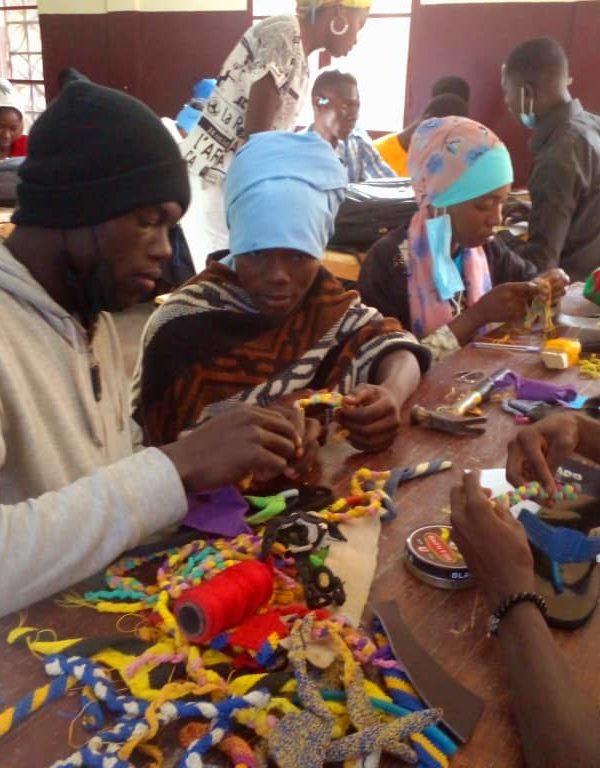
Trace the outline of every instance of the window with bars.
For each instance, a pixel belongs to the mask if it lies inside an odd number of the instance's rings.
[[[26,121],[29,126],[45,108],[46,104],[43,76],[43,68],[38,9],[37,3],[30,0],[0,0],[0,75],[9,79],[20,94],[25,105]]]
[[[336,59],[324,52],[312,54],[309,59],[311,78],[324,66],[334,66],[352,73],[358,80],[361,99],[361,115],[359,121],[361,127],[374,131],[400,131],[403,126],[412,0],[373,0],[370,15],[359,36],[357,44],[347,57]],[[296,0],[251,0],[254,21],[271,15],[295,13]],[[312,120],[312,110],[308,98],[299,122],[304,125]]]

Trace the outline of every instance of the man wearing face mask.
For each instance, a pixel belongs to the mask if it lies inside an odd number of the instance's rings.
[[[190,201],[186,166],[174,141],[155,115],[140,102],[124,94],[84,81],[68,84],[31,129],[29,155],[21,166],[14,232],[0,248],[0,616],[27,605],[96,572],[122,552],[155,531],[180,521],[187,511],[186,490],[193,492],[219,487],[249,475],[268,478],[281,473],[296,456],[300,436],[280,413],[243,406],[230,410],[176,442],[133,454],[133,437],[119,345],[108,310],[120,310],[148,296],[171,254],[168,236]]]
[[[314,124],[307,130],[314,130],[330,143],[348,172],[348,179],[350,183],[362,182],[372,179],[392,177],[396,176],[395,172],[383,159],[373,146],[370,138],[366,131],[356,127],[360,109],[360,100],[357,81],[352,74],[333,69],[325,69],[316,78],[312,89],[311,96],[314,113]]]
[[[567,58],[559,43],[549,37],[525,41],[514,49],[503,66],[502,82],[506,103],[513,114],[533,133],[530,143],[533,161],[529,182],[531,205],[528,246],[523,253],[540,271],[559,266],[567,272],[572,280],[584,280],[589,273],[600,264],[600,117],[584,110],[579,100],[571,97],[568,87],[570,83]]]

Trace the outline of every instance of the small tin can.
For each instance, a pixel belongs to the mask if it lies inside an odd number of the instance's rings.
[[[451,526],[440,524],[433,524],[418,528],[411,533],[406,540],[405,553],[405,562],[409,571],[418,578],[428,584],[435,587],[454,590],[467,588],[474,585],[473,579],[462,556],[452,538],[452,530]]]

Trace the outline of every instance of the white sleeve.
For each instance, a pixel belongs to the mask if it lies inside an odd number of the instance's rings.
[[[157,448],[149,448],[78,480],[65,488],[13,505],[0,505],[0,616],[15,611],[67,587],[105,567],[123,551],[138,544],[150,534],[182,519],[187,509],[185,493],[173,463]]]

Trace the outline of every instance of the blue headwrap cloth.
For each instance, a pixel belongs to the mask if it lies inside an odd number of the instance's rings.
[[[272,131],[252,135],[237,153],[227,173],[225,185],[225,203],[230,239],[230,253],[232,257],[250,252],[274,248],[298,250],[320,260],[333,233],[335,216],[343,199],[347,182],[347,173],[330,145],[314,132],[303,134]]]
[[[432,195],[431,202],[436,208],[444,208],[478,198],[513,182],[513,169],[510,155],[504,144],[499,144],[489,149],[485,148],[477,158],[454,183],[439,194]]]

